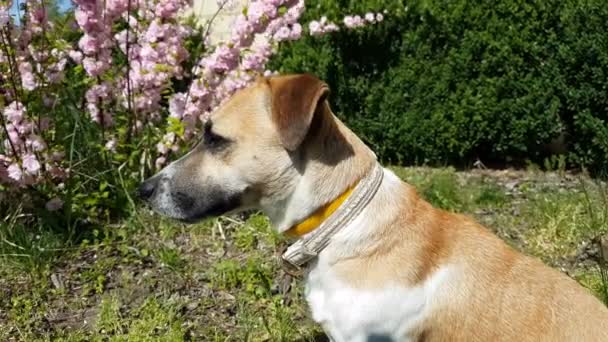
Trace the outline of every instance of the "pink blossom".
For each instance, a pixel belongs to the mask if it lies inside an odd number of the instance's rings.
[[[320,22],[314,20],[309,23],[309,30],[311,35],[320,35],[322,31],[322,28]]]
[[[18,69],[20,73],[23,87],[27,90],[33,90],[37,87],[37,83],[33,71],[32,65],[28,62],[21,61],[18,66]]]
[[[291,40],[297,40],[301,38],[302,32],[302,28],[300,24],[298,23],[296,23],[292,25],[292,26],[289,38]]]
[[[105,147],[108,151],[115,152],[116,150],[117,145],[117,141],[116,138],[113,137],[106,142]]]
[[[289,27],[285,26],[283,26],[275,33],[273,37],[275,40],[282,41],[289,39],[291,31],[290,31]]]
[[[97,52],[100,47],[100,45],[95,37],[92,36],[88,34],[86,34],[80,38],[78,45],[82,52],[86,55],[93,55]]]
[[[351,29],[360,27],[364,26],[364,22],[362,18],[358,15],[354,15],[356,16],[345,16],[343,22],[346,27]]]
[[[4,108],[4,112],[3,113],[7,120],[12,123],[17,124],[24,118],[25,112],[25,108],[23,104],[19,102],[15,101],[14,101]]]
[[[284,18],[286,24],[295,24],[299,19],[304,12],[305,10],[305,4],[304,0],[297,0],[292,6],[288,8],[287,12],[285,13]]]
[[[161,169],[166,162],[166,158],[161,156],[162,157],[158,157],[155,161],[155,166],[157,170]]]
[[[237,46],[248,46],[252,43],[254,36],[253,34],[254,28],[245,15],[241,14],[236,19],[233,25],[231,42]]]
[[[128,1],[122,0],[105,0],[105,7],[108,12],[108,15],[113,16],[118,16],[122,14],[123,12],[127,10],[128,5]]]
[[[40,152],[46,149],[46,144],[43,139],[39,136],[34,134],[32,134],[27,138],[26,142],[26,146],[30,147],[33,151]]]
[[[315,36],[321,36],[331,32],[334,32],[339,30],[338,26],[334,22],[329,22],[324,15],[319,21],[314,21],[314,20],[309,23],[309,31],[310,35]]]
[[[8,24],[10,20],[10,16],[8,12],[9,11],[9,7],[8,5],[6,6],[0,6],[0,27],[2,27]]]
[[[185,129],[184,134],[179,137],[165,135],[156,146],[161,158],[194,135],[202,120],[233,93],[249,84],[260,74],[271,75],[275,73],[265,69],[279,42],[300,39],[302,34],[301,17],[305,7],[304,0],[250,0],[248,6],[234,21],[230,38],[226,42],[214,45],[204,40],[204,52],[191,71],[183,69],[190,64],[186,62],[189,56],[185,40],[193,31],[181,18],[180,11],[186,7],[186,0],[155,0],[131,2],[130,14],[126,12],[127,0],[107,0],[103,2],[91,0],[75,0],[76,6],[75,17],[83,33],[78,45],[80,56],[72,52],[65,53],[77,63],[81,63],[89,77],[90,88],[86,93],[86,108],[92,120],[106,126],[112,122],[112,113],[123,113],[127,106],[137,118],[131,128],[135,135],[143,131],[143,127],[150,126],[158,127],[166,116],[180,120]],[[323,17],[318,21],[313,21],[308,26],[310,34],[317,36],[340,30],[339,26]],[[355,15],[344,17],[344,25],[348,28],[356,28],[380,21],[377,14],[367,12],[364,17]],[[174,79],[192,79],[187,92],[171,94]],[[122,59],[127,53],[127,38],[129,65],[113,62],[117,55]],[[108,130],[106,147],[114,148],[114,133]],[[113,80],[105,88],[101,80]],[[23,143],[25,135],[17,135],[16,139]],[[165,159],[158,159],[157,167],[165,163]],[[227,5],[226,0],[219,0],[219,6]],[[55,74],[47,73],[51,80],[55,80]],[[48,160],[41,159],[46,168]],[[63,66],[58,62],[57,70]]]
[[[204,62],[208,62],[204,66],[210,69],[215,72],[223,72],[232,69],[237,65],[238,61],[239,51],[234,48],[230,48],[224,45],[216,49],[216,51],[211,55],[209,59]]]
[[[159,153],[163,155],[168,153],[169,149],[164,143],[160,142],[156,144],[156,148]]]
[[[10,178],[14,181],[19,182],[21,181],[23,177],[23,173],[20,167],[17,163],[12,163],[12,164],[8,166],[7,171],[9,179]]]
[[[252,1],[247,9],[247,16],[250,21],[254,23],[259,23],[263,20],[267,21],[276,17],[278,8],[271,3],[264,1]],[[261,25],[255,26],[258,29],[253,31],[259,32],[262,27]]]
[[[64,203],[60,198],[56,197],[53,198],[47,202],[45,206],[48,211],[56,211],[60,209],[63,205]]]
[[[68,53],[69,57],[76,63],[79,64],[82,62],[83,54],[79,51],[73,50],[68,51]]]
[[[19,147],[22,143],[19,133],[14,127],[14,126],[9,124],[7,127],[8,135],[8,139],[13,146]],[[11,148],[10,144],[8,144],[7,148]]]
[[[171,25],[167,24],[162,24],[160,20],[155,20],[150,23],[144,35],[145,41],[153,43],[158,41],[159,39],[166,38],[167,34],[171,33],[172,29]]]
[[[176,93],[169,101],[169,109],[170,117],[177,118],[181,118],[184,114],[186,102],[186,98],[185,94],[181,93]]]
[[[110,88],[109,83],[105,82],[103,83],[94,85],[86,91],[85,96],[86,100],[90,103],[94,103],[100,100],[103,100],[108,98],[110,94]]]
[[[265,70],[263,74],[264,77],[268,77],[275,76],[279,74],[278,71],[266,70]]]
[[[19,28],[11,32],[9,44],[13,51],[18,75],[22,88],[27,91],[19,98],[29,101],[37,101],[41,98],[43,106],[51,107],[55,105],[53,87],[44,88],[44,92],[33,93],[31,97],[28,92],[37,90],[41,86],[46,86],[63,80],[69,50],[67,42],[54,38],[49,43],[48,38],[44,36],[44,32],[53,32],[53,23],[48,22],[46,11],[39,1],[27,0],[22,22]],[[30,102],[22,103],[14,100],[16,94],[10,94],[1,93],[8,105],[2,109],[2,115],[5,119],[6,134],[2,143],[3,150],[6,155],[2,155],[0,159],[0,182],[7,182],[13,186],[32,185],[45,181],[45,177],[50,175],[50,168],[61,171],[60,165],[52,160],[47,151],[49,144],[56,144],[56,141],[45,141],[45,132],[51,127],[49,117],[44,116],[44,108],[40,108],[34,113],[28,115],[25,108]],[[5,75],[0,75],[0,80],[5,81]],[[55,134],[49,134],[50,138]],[[4,10],[3,6],[0,11]],[[5,63],[4,59],[0,58]]]
[[[93,121],[97,123],[101,123],[100,111],[97,104],[95,103],[87,103],[86,105],[86,109],[90,116],[92,121]]]
[[[109,67],[105,62],[96,60],[93,58],[89,57],[85,57],[83,60],[83,66],[86,72],[92,77],[97,77]]]
[[[179,9],[185,5],[182,1],[168,0],[160,0],[156,6],[155,13],[158,17],[165,18],[169,18],[175,14]]]
[[[41,166],[35,155],[31,154],[25,154],[27,155],[23,156],[22,162],[23,167],[28,174],[32,175],[36,175],[40,169]]]
[[[145,45],[145,46],[141,48],[140,55],[141,58],[145,60],[154,60],[158,59],[159,55],[158,49],[153,48],[151,45]]]
[[[76,21],[80,27],[86,30],[90,30],[97,26],[98,22],[93,12],[87,10],[82,7],[77,7],[74,12],[75,17]]]
[[[329,23],[325,26],[324,31],[326,33],[339,31],[339,27],[335,24],[333,23]]]
[[[20,124],[16,126],[16,128],[19,133],[19,134],[24,135],[29,133],[33,130],[34,126],[33,122],[23,120]]]

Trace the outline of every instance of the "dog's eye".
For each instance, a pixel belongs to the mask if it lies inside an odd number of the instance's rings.
[[[209,149],[218,149],[226,145],[229,141],[229,140],[221,136],[214,133],[211,128],[211,124],[207,123],[204,127],[203,145]]]

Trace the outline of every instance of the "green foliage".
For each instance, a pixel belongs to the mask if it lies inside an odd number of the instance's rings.
[[[49,147],[48,153],[61,152],[65,155],[60,164],[67,171],[65,177],[53,178],[35,185],[16,188],[0,185],[0,212],[3,220],[0,224],[0,238],[8,242],[0,245],[0,254],[11,256],[11,264],[33,271],[41,264],[51,262],[61,247],[76,245],[84,239],[90,239],[94,231],[128,216],[136,206],[131,195],[141,181],[155,172],[154,160],[159,156],[155,144],[166,131],[183,136],[184,128],[180,121],[170,120],[166,128],[164,120],[141,127],[141,131],[136,134],[131,130],[136,115],[118,107],[112,114],[114,125],[105,128],[92,121],[85,105],[85,91],[91,87],[94,81],[87,77],[84,68],[68,59],[64,77],[58,84],[47,84],[42,88],[20,94],[20,101],[27,105],[27,116],[35,122],[44,119],[51,119],[51,127],[40,134]],[[52,10],[53,26],[44,32],[45,39],[56,48],[58,44],[77,46],[82,33],[74,29],[75,22],[73,10],[62,14]],[[55,198],[61,200],[64,205],[57,211],[47,210],[45,206],[48,201]],[[204,48],[199,36],[195,34],[186,44],[199,46],[194,50],[199,51]],[[184,90],[186,80],[177,80],[172,84],[176,90]],[[118,55],[114,62],[123,66],[126,62],[125,56]],[[111,137],[116,143],[115,148],[109,148],[105,145]],[[7,105],[5,97],[0,96],[0,111]],[[11,56],[15,47],[3,45]],[[44,2],[51,8],[57,8],[55,1]],[[191,65],[197,56],[192,56],[187,65]],[[38,245],[47,245],[46,250]],[[5,154],[1,147],[0,154]]]
[[[268,260],[263,260],[255,258],[250,258],[242,264],[234,260],[228,259],[216,263],[210,271],[212,284],[219,289],[233,289],[237,288],[243,290],[248,294],[261,298],[270,294],[271,283],[273,274],[273,271],[268,264]]]
[[[332,90],[331,101],[337,114],[375,149],[383,160],[400,163],[435,164],[451,163],[466,164],[480,158],[485,162],[518,163],[528,159],[539,163],[551,152],[550,143],[560,136],[564,137],[570,165],[584,165],[595,170],[608,169],[608,95],[606,88],[608,61],[608,9],[601,0],[497,1],[484,0],[466,1],[411,0],[401,4],[397,2],[336,0],[307,2],[306,21],[325,16],[339,21],[339,13],[359,13],[369,9],[380,11],[388,6],[385,22],[357,31],[344,30],[334,35],[308,38],[285,44],[273,62],[273,67],[283,72],[312,72],[327,81]]]
[[[503,188],[497,185],[494,181],[483,178],[471,180],[466,180],[460,179],[458,174],[453,167],[442,169],[423,169],[424,173],[416,169],[393,168],[394,172],[408,182],[413,185],[423,198],[435,207],[454,212],[474,211],[478,209],[489,208],[495,209],[502,207],[508,199],[504,192]]]
[[[172,305],[163,305],[153,298],[146,301],[140,307],[133,311],[131,317],[123,317],[120,311],[120,300],[113,296],[112,297],[103,299],[100,305],[100,312],[96,326],[101,336],[95,339],[97,341],[106,341],[108,336],[110,341],[183,341],[184,332],[175,309]]]

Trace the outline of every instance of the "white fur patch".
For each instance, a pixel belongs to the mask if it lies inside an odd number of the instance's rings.
[[[349,225],[343,228],[332,240],[328,246],[319,256],[317,261],[308,274],[306,288],[306,296],[315,321],[321,324],[335,342],[397,341],[407,341],[409,333],[431,313],[438,293],[442,287],[447,286],[446,281],[453,272],[453,268],[447,266],[438,270],[417,286],[409,288],[395,283],[374,289],[358,289],[338,279],[332,270],[332,265],[341,258],[355,256],[361,248],[372,242],[376,227],[382,226],[397,215],[399,208],[398,201],[402,200],[403,188],[401,181],[393,172],[385,169],[384,179],[376,195],[364,211]]]
[[[335,277],[328,265],[317,265],[307,278],[306,296],[315,321],[321,324],[335,342],[358,341],[369,341],[375,339],[379,341],[402,341],[407,340],[408,334],[420,324],[432,312],[433,303],[440,288],[445,285],[452,271],[449,267],[441,268],[433,274],[423,283],[417,286],[408,288],[394,284],[389,284],[379,289],[357,289],[349,286]]]

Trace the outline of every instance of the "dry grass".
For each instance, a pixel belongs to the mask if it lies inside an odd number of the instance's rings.
[[[24,230],[37,228],[19,226],[19,218],[4,224],[0,231],[2,260],[0,268],[0,341],[183,341],[194,340],[217,341],[309,341],[320,337],[320,329],[310,320],[302,295],[302,284],[285,277],[279,269],[275,258],[286,241],[271,230],[266,218],[256,214],[245,217],[215,219],[193,226],[185,226],[150,215],[147,211],[141,210],[129,220],[90,234],[90,238],[75,246],[62,246],[56,235],[40,231],[37,241],[26,241]],[[525,252],[539,257],[549,264],[569,274],[594,291],[601,298],[608,300],[608,282],[604,269],[603,278],[599,267],[600,253],[594,238],[608,232],[607,185],[568,174],[513,171],[487,171],[457,172],[452,169],[394,168],[401,177],[418,187],[420,193],[435,205],[450,210],[468,213],[489,227],[510,244]]]

